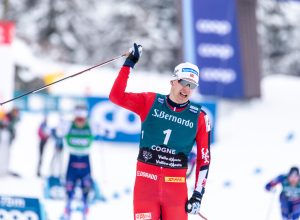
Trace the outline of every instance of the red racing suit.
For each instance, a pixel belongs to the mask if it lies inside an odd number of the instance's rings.
[[[155,161],[159,161],[158,158],[168,158],[168,153],[175,151],[161,145],[154,145],[144,149],[140,142],[140,150],[137,163],[136,177],[134,189],[134,220],[159,220],[160,218],[164,220],[187,220],[188,218],[185,209],[185,204],[188,199],[187,194],[186,176],[187,166],[184,155],[172,155],[173,161],[181,161],[175,166],[170,166],[162,164],[156,164]],[[110,93],[109,97],[112,102],[133,112],[140,116],[142,124],[148,118],[157,98],[157,94],[149,92],[141,93],[135,93],[125,92],[130,72],[130,67],[123,66],[120,71],[118,76],[115,81]],[[193,142],[196,142],[197,148],[197,156],[196,173],[195,190],[202,196],[204,193],[206,181],[208,174],[210,159],[210,127],[208,118],[205,112],[201,110],[198,114],[196,120],[188,122],[196,124],[195,134],[192,138]],[[176,114],[184,111],[187,106],[183,108],[176,108],[172,109],[172,105],[168,107]],[[170,114],[167,114],[162,117],[169,117],[170,122]],[[156,151],[160,151],[158,154]]]

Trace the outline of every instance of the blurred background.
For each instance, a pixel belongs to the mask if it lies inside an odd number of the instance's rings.
[[[192,97],[193,101],[201,104],[210,117],[213,126],[211,151],[212,161],[205,195],[200,212],[211,220],[230,219],[281,220],[278,195],[281,189],[270,192],[265,191],[265,184],[277,175],[288,172],[290,166],[299,166],[300,140],[299,114],[300,110],[300,0],[294,0],[154,0],[150,1],[134,0],[89,0],[85,1],[73,0],[2,0],[0,4],[0,73],[1,77],[0,100],[0,219],[47,219],[52,220],[60,219],[65,205],[63,185],[49,185],[49,177],[53,173],[51,161],[55,152],[55,137],[49,134],[42,160],[41,175],[37,175],[40,139],[38,129],[46,117],[49,132],[64,122],[72,120],[74,107],[80,103],[88,107],[90,120],[96,139],[91,153],[93,176],[97,185],[88,219],[132,219],[132,194],[140,128],[140,122],[137,116],[112,104],[108,99],[108,95],[124,59],[120,59],[30,95],[10,101],[16,97],[123,54],[136,42],[143,46],[142,57],[131,75],[127,90],[134,92],[150,91],[168,94],[170,77],[177,64],[187,61],[197,64],[200,70],[200,86]],[[191,175],[188,180],[189,192],[192,192],[195,176]],[[63,151],[62,164],[66,168],[67,152]],[[201,219],[198,215],[188,219]],[[80,219],[80,215],[73,218]]]

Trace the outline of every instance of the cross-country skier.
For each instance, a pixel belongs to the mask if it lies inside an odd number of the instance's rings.
[[[50,129],[48,125],[47,118],[46,116],[42,121],[40,125],[39,126],[38,130],[39,144],[39,156],[37,170],[37,176],[40,177],[41,175],[41,169],[43,162],[43,156],[46,144],[47,144],[50,134]]]
[[[137,93],[125,92],[129,75],[132,69],[138,61],[141,55],[142,46],[134,44],[119,73],[110,92],[110,100],[116,104],[134,112],[140,116],[142,124],[141,130],[140,145],[137,164],[136,177],[134,189],[134,220],[145,219],[157,220],[161,218],[164,220],[188,220],[187,213],[196,214],[199,212],[202,199],[208,174],[210,161],[210,126],[208,117],[200,106],[188,100],[198,85],[199,75],[199,70],[197,66],[190,63],[182,63],[175,67],[173,77],[170,82],[171,86],[170,93],[166,95],[151,92]],[[195,142],[197,145],[197,152],[196,179],[194,191],[190,199],[188,200],[186,180],[187,162],[187,158]]]
[[[278,176],[269,182],[267,183],[265,187],[267,191],[271,191],[274,187],[280,184],[282,186],[282,190],[280,194],[280,200],[282,219],[285,220],[299,220],[300,216],[300,180],[299,169],[296,167],[291,167],[288,173],[289,174],[282,174]]]
[[[89,153],[94,138],[88,120],[88,112],[86,106],[77,106],[74,113],[75,117],[71,124],[65,137],[66,148],[67,147],[69,151],[69,160],[67,169],[66,180],[66,184],[67,202],[65,210],[65,219],[69,219],[71,212],[71,204],[74,197],[74,193],[75,187],[79,184],[82,191],[83,213],[85,216],[88,212],[88,195],[91,188],[93,184],[91,174],[91,170]]]
[[[54,151],[50,164],[50,168],[51,176],[54,177],[61,179],[60,178],[62,177],[63,149],[64,130],[64,125],[65,123],[62,118],[61,118],[56,126],[57,127],[52,128],[51,131],[51,136],[54,140],[55,147]]]

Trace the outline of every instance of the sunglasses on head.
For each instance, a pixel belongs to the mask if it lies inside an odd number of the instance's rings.
[[[198,86],[197,85],[196,83],[193,83],[184,79],[179,79],[178,81],[180,84],[181,85],[184,87],[189,86],[191,90],[192,89],[194,89]]]

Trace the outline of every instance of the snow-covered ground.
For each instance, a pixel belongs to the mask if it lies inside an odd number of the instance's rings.
[[[205,194],[202,204],[201,213],[211,220],[279,220],[280,216],[277,193],[267,193],[264,189],[264,184],[279,173],[285,173],[293,165],[300,165],[299,155],[300,151],[300,115],[300,78],[281,76],[270,76],[262,80],[262,98],[249,101],[219,101],[216,131],[216,142],[211,149],[212,160]],[[91,208],[89,220],[101,219],[122,219],[126,220],[133,219],[132,210],[132,191],[134,182],[135,166],[138,149],[136,144],[98,142],[94,146],[92,152],[92,165],[93,173],[108,201],[94,204]],[[43,199],[43,181],[35,176],[38,156],[37,127],[42,119],[42,115],[22,112],[22,119],[18,125],[18,136],[11,150],[10,170],[20,174],[23,178],[7,177],[0,177],[0,195],[9,195],[35,197],[42,199],[49,220],[57,220],[62,212],[64,205],[63,201],[51,201]],[[53,144],[51,140],[47,145],[42,173],[48,175],[50,159],[53,149]],[[190,192],[195,178],[193,178],[188,181]],[[200,219],[200,216],[190,216],[189,219],[193,220]],[[159,80],[154,79],[156,84]]]

